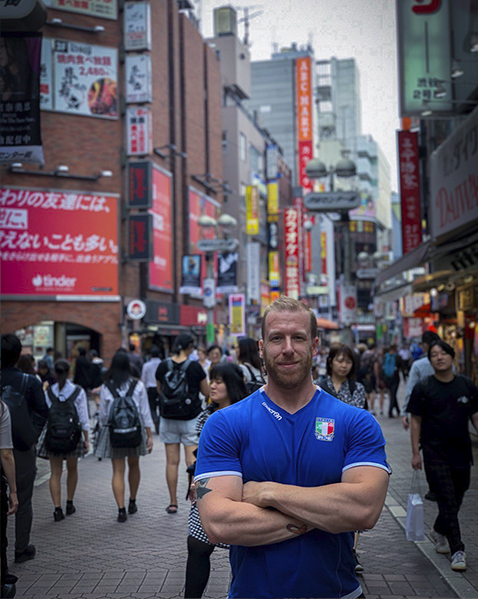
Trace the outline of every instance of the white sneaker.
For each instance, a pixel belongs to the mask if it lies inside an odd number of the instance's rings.
[[[464,551],[458,551],[453,554],[451,562],[451,569],[455,571],[465,571],[467,566],[466,565],[466,555]]]
[[[445,536],[432,529],[430,535],[435,545],[435,551],[440,554],[445,554],[449,553],[449,548],[447,540]]]

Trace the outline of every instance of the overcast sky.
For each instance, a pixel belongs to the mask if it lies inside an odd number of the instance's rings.
[[[396,47],[395,4],[394,0],[274,0],[252,0],[251,5],[242,1],[234,7],[249,6],[250,15],[261,10],[264,12],[250,20],[251,60],[262,60],[270,58],[275,43],[282,47],[296,41],[299,46],[311,40],[317,59],[326,59],[332,56],[339,58],[355,58],[360,72],[362,108],[362,134],[372,134],[383,150],[391,166],[393,190],[397,190],[396,131],[399,127]],[[228,3],[220,0],[202,0],[202,32],[207,38],[213,35],[212,9]],[[239,37],[243,37],[244,25],[239,24]],[[244,15],[243,11],[238,10],[238,19]]]

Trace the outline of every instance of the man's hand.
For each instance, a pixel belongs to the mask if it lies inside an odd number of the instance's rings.
[[[147,451],[149,455],[152,452],[153,448],[154,445],[152,436],[148,436],[147,438],[146,445]]]
[[[84,439],[85,455],[89,453],[90,449],[90,444],[89,439]]]
[[[407,430],[409,429],[410,425],[409,421],[408,416],[404,416],[403,418],[402,416],[402,424],[404,429]]]
[[[422,470],[422,459],[420,454],[414,454],[412,457],[411,464],[413,469],[416,470]]]
[[[189,499],[191,502],[192,504],[196,499],[196,487],[194,482],[192,483],[191,484],[189,490]]]
[[[10,516],[16,513],[19,505],[17,494],[16,492],[10,492],[9,495],[9,507],[8,514],[6,515]]]
[[[258,482],[250,481],[243,485],[242,501],[248,503],[255,505],[255,506],[264,508],[269,507],[270,494],[275,483],[266,481],[267,482]]]

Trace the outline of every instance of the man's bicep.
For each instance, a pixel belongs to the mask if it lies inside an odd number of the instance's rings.
[[[343,483],[355,484],[360,485],[360,489],[363,500],[371,505],[375,506],[377,510],[381,511],[385,500],[389,482],[389,473],[382,468],[371,466],[359,466],[348,469],[344,472],[341,479]]]
[[[197,499],[198,503],[214,500],[223,500],[242,501],[242,478],[235,475],[225,475],[223,476],[216,476],[209,478],[201,478],[195,482]]]

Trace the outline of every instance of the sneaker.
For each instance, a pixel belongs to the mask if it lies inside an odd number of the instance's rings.
[[[355,572],[357,573],[361,573],[364,571],[364,567],[361,564],[358,558],[357,552],[354,549],[353,554],[354,552],[355,564]]]
[[[15,560],[14,558],[15,563],[22,563],[30,560],[34,558],[36,554],[36,549],[34,545],[28,545],[26,549],[22,552],[19,552],[15,551]]]
[[[133,514],[137,512],[138,510],[136,503],[136,500],[129,499],[128,512],[128,514]]]
[[[56,522],[58,522],[66,518],[63,511],[61,507],[57,507],[59,508],[55,508],[55,510],[53,514],[55,523]]]
[[[455,571],[465,571],[467,566],[466,565],[466,555],[464,551],[457,551],[452,555],[451,564],[451,569]]]
[[[127,518],[126,508],[121,508],[118,510],[118,514],[117,521],[121,523],[122,523],[126,522]]]
[[[76,508],[73,504],[73,502],[67,501],[66,508],[66,515],[71,515],[75,513],[76,512]]]
[[[434,529],[432,529],[430,535],[431,538],[435,545],[435,551],[440,554],[445,554],[449,553],[449,548],[447,540],[445,536],[439,533]]]

